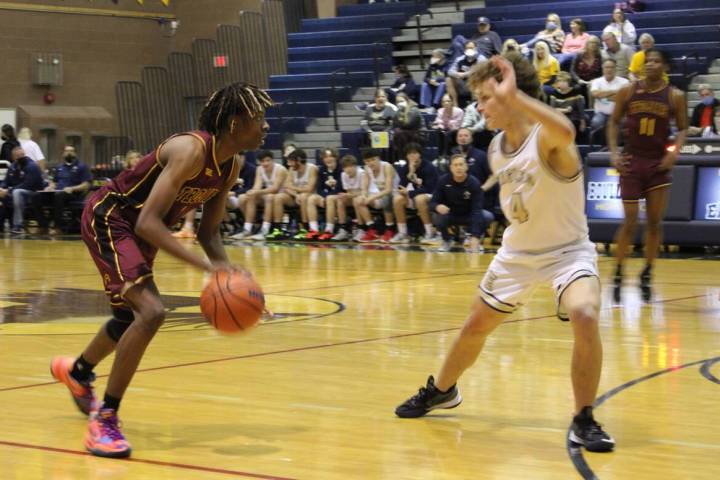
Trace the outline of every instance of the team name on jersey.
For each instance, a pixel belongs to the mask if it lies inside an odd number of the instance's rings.
[[[185,186],[179,193],[176,198],[176,202],[183,204],[200,204],[204,203],[218,193],[220,189],[214,188],[198,188]]]
[[[527,183],[532,186],[535,182],[534,178],[527,172],[521,169],[515,168],[509,168],[502,171],[498,174],[498,180],[501,185],[504,185],[508,183]]]
[[[640,100],[636,101],[632,101],[628,108],[628,114],[632,115],[639,114],[652,114],[664,118],[668,118],[670,106],[666,103],[646,100]]]

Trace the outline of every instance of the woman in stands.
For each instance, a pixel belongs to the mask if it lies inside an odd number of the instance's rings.
[[[625,14],[622,9],[616,7],[613,11],[611,21],[603,30],[603,34],[612,32],[621,43],[626,45],[634,51],[635,49],[635,41],[637,37],[636,29],[630,21],[626,19]]]
[[[546,94],[550,93],[557,74],[560,72],[560,68],[558,60],[551,55],[549,47],[543,40],[535,44],[535,54],[533,60],[533,65],[541,85]]]

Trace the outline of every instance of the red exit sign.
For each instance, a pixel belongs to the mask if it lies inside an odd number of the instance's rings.
[[[215,55],[213,58],[213,66],[216,68],[223,68],[227,67],[227,56],[223,55]]]

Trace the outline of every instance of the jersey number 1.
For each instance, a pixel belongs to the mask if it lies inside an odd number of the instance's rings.
[[[655,132],[655,125],[656,119],[652,118],[645,117],[640,119],[639,130],[639,135],[653,136]]]
[[[520,192],[516,192],[512,194],[511,201],[511,206],[512,218],[520,223],[524,223],[528,220],[529,214],[525,206]]]

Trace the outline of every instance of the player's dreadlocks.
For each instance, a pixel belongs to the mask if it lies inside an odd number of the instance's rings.
[[[255,118],[272,105],[272,100],[268,94],[254,85],[243,83],[232,83],[216,91],[210,96],[199,117],[199,128],[212,134],[217,135],[227,128],[229,120],[233,115],[239,115],[245,122]]]

